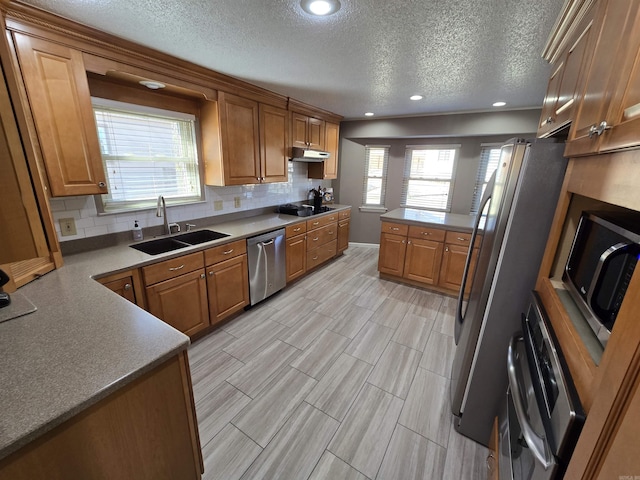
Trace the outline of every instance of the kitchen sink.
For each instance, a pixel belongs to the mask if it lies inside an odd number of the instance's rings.
[[[161,238],[136,244],[130,246],[135,249],[151,255],[156,255],[183,248],[230,236],[228,234],[207,230],[201,230],[199,231],[189,232],[179,235],[173,237]]]
[[[210,230],[201,230],[197,231],[189,232],[173,237],[174,239],[193,245],[199,244],[211,241],[230,236],[229,234],[222,233]]]

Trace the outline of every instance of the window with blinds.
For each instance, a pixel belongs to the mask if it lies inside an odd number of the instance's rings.
[[[363,195],[363,207],[383,207],[385,203],[385,193],[387,174],[389,151],[390,146],[365,146],[365,169]]]
[[[460,145],[448,145],[444,146],[407,146],[406,150],[401,205],[405,207],[414,207],[440,211],[450,211],[456,164]]]
[[[481,200],[488,182],[491,176],[498,166],[501,150],[501,144],[483,144],[482,147],[480,159],[480,163],[476,179],[470,214],[477,214]]]
[[[159,195],[163,196],[173,204],[191,203],[204,200],[198,162],[195,129],[195,116],[188,114],[129,104],[93,97],[92,101],[102,157],[108,184],[108,194],[99,196],[97,202],[99,211],[106,213],[143,209],[155,206]]]

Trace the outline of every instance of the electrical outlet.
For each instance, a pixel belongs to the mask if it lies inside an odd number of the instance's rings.
[[[235,208],[240,208],[241,206],[241,197],[234,197],[234,204]]]
[[[214,201],[214,209],[215,211],[219,211],[223,209],[223,201],[221,200],[218,200]]]
[[[77,234],[75,222],[74,218],[60,218],[59,221],[62,236],[71,236]]]

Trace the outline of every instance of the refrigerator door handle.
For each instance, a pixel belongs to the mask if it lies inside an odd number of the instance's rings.
[[[454,338],[456,346],[458,344],[462,329],[462,325],[464,321],[462,310],[464,299],[464,294],[468,277],[473,250],[477,236],[479,226],[485,206],[491,200],[496,176],[496,172],[494,172],[487,183],[476,217],[471,237],[469,243],[469,248],[463,272],[458,298],[455,320],[455,333]]]

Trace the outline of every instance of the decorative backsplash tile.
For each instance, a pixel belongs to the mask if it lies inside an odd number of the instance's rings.
[[[331,187],[331,180],[307,179],[307,163],[289,162],[289,182],[252,185],[221,187],[205,186],[205,202],[172,207],[169,200],[167,203],[168,218],[172,222],[183,222],[202,218],[279,205],[290,202],[306,201],[309,189],[319,186]],[[163,224],[163,219],[155,216],[155,208],[136,212],[122,214],[98,215],[93,195],[49,199],[59,241],[61,242],[131,230],[136,219],[142,228]],[[60,218],[74,218],[77,235],[61,236],[59,222]],[[240,206],[236,207],[236,197],[240,198]],[[215,210],[215,206],[219,206],[222,201],[222,209]]]

